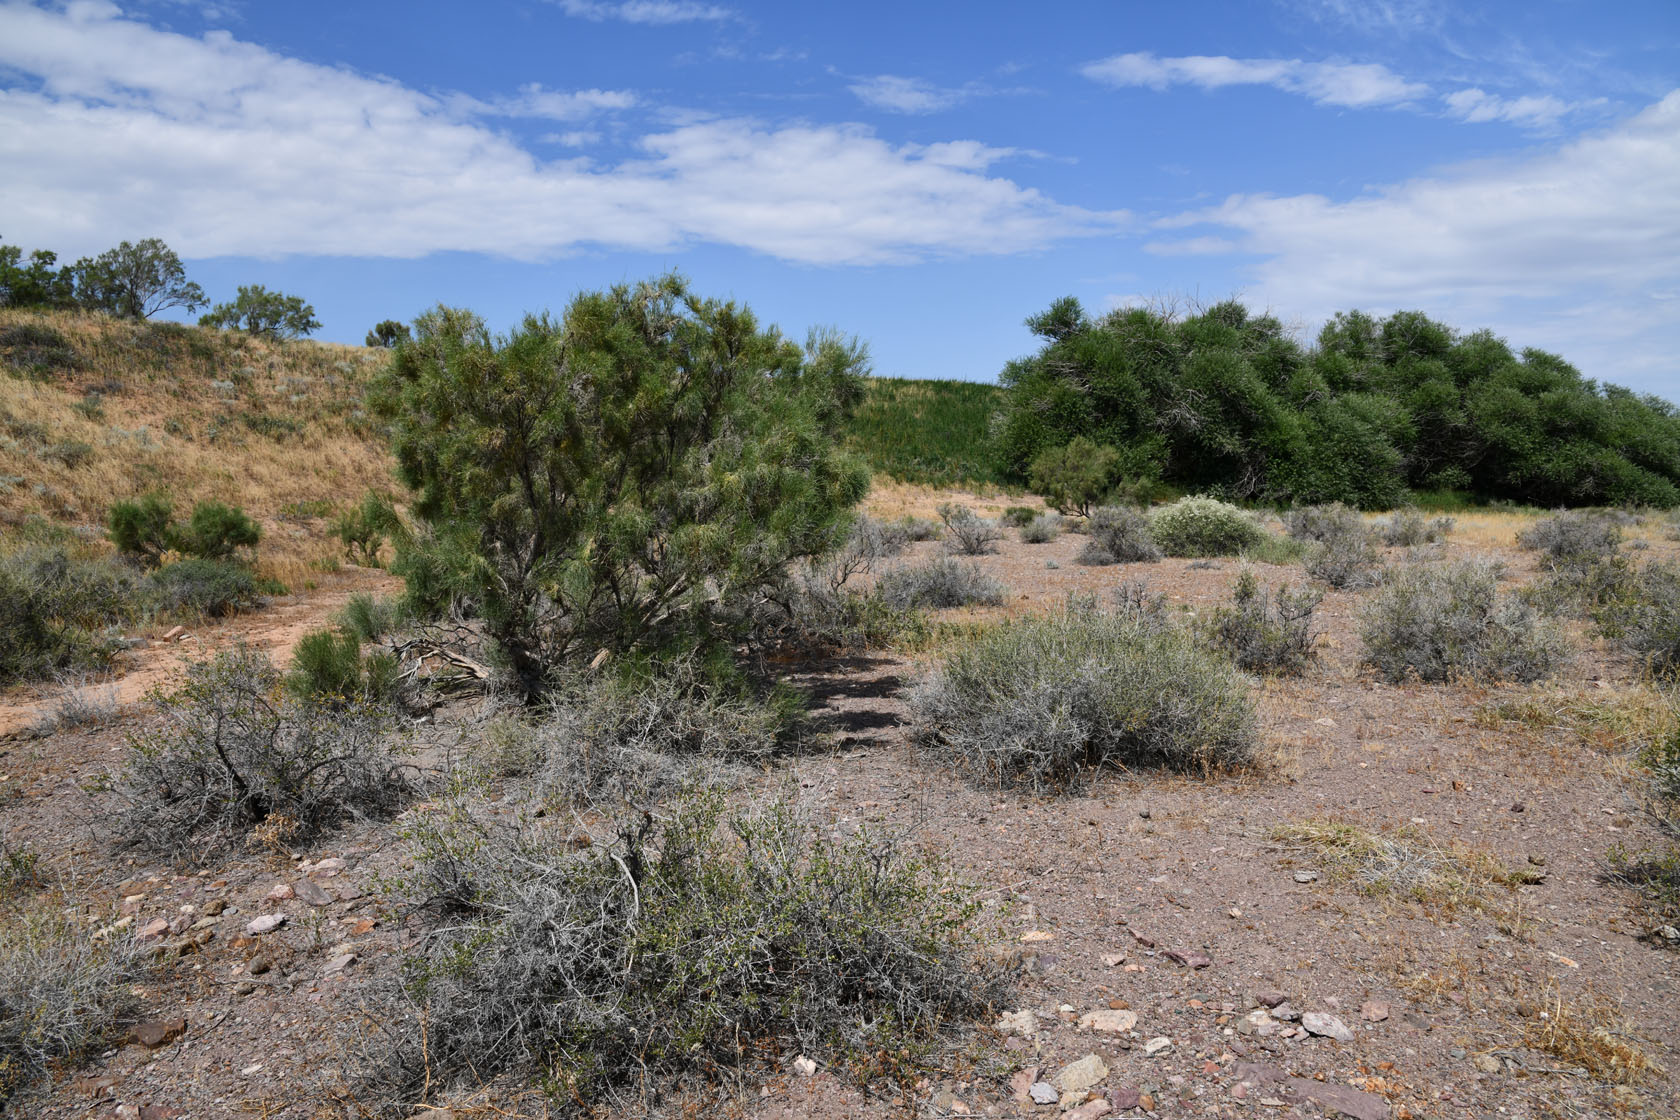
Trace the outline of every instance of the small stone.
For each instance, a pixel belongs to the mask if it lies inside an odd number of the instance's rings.
[[[1503,1063],[1495,1056],[1490,1054],[1483,1053],[1475,1055],[1472,1059],[1473,1065],[1481,1072],[1487,1074],[1497,1074],[1503,1071]]]
[[[1126,955],[1122,953],[1115,954],[1105,954],[1100,958],[1104,967],[1113,968],[1125,963]]]
[[[1271,1010],[1271,1015],[1277,1019],[1290,1022],[1296,1022],[1301,1020],[1302,1014],[1286,1001]]]
[[[340,973],[356,962],[357,958],[354,953],[344,953],[332,958],[323,970],[323,975],[328,976]]]
[[[1034,930],[1023,932],[1020,938],[1021,943],[1040,943],[1054,940],[1055,934],[1048,931]]]
[[[1354,1042],[1354,1036],[1351,1030],[1336,1016],[1320,1012],[1306,1012],[1301,1019],[1302,1026],[1312,1034],[1330,1037],[1345,1042]]]
[[[1092,1053],[1064,1067],[1050,1082],[1063,1093],[1077,1093],[1087,1090],[1107,1078],[1109,1070],[1100,1057]]]
[[[1105,1116],[1112,1110],[1112,1106],[1107,1099],[1099,1097],[1075,1108],[1066,1114],[1068,1120],[1094,1120],[1098,1117]]]
[[[1254,997],[1259,1004],[1268,1008],[1272,1008],[1284,1003],[1288,1000],[1288,994],[1280,990],[1272,989],[1256,993]]]
[[[1311,883],[1319,879],[1319,873],[1315,871],[1305,870],[1300,871],[1296,871],[1293,876],[1294,882],[1303,884]]]
[[[1145,1112],[1154,1112],[1156,1104],[1155,1099],[1150,1093],[1144,1093],[1140,1095],[1138,1107],[1142,1108]]]
[[[206,903],[203,909],[204,915],[213,917],[221,915],[226,908],[227,904],[225,899],[217,898]]]
[[[171,1106],[156,1104],[148,1104],[140,1107],[139,1114],[139,1120],[175,1120],[186,1115],[186,1113]]]
[[[135,1025],[131,1030],[129,1036],[130,1040],[149,1049],[157,1049],[174,1041],[186,1033],[187,1025],[185,1017],[168,1020],[151,1020]]]
[[[1038,1029],[1036,1017],[1031,1010],[1021,1010],[1003,1014],[995,1025],[995,1029],[1006,1035],[1017,1035],[1023,1038],[1030,1039],[1034,1037]]]
[[[1135,1086],[1127,1086],[1113,1090],[1110,1095],[1110,1101],[1115,1111],[1123,1111],[1138,1108],[1141,1096],[1141,1090]]]
[[[253,976],[265,974],[271,967],[271,962],[265,957],[259,956],[252,959],[247,968],[248,974]]]
[[[1056,1104],[1060,1095],[1056,1088],[1047,1082],[1039,1081],[1031,1084],[1028,1090],[1028,1095],[1034,1103],[1042,1105]]]
[[[1032,1066],[1018,1071],[1010,1078],[1009,1087],[1013,1099],[1024,1102],[1030,1099],[1029,1092],[1032,1085],[1037,1081],[1038,1067]]]
[[[347,865],[345,860],[335,857],[330,857],[320,861],[314,866],[313,873],[323,878],[329,878],[335,876],[345,869]]]
[[[1514,803],[1510,806],[1510,811],[1514,813],[1522,813],[1526,811],[1526,806],[1524,802],[1519,801]]]
[[[1144,1047],[1146,1055],[1152,1056],[1172,1046],[1172,1040],[1165,1036],[1158,1036],[1149,1040]]]
[[[1199,950],[1184,950],[1175,949],[1164,951],[1163,956],[1180,964],[1193,969],[1199,969],[1208,967],[1213,963],[1211,957]]]
[[[336,900],[322,887],[311,879],[302,879],[293,884],[292,889],[296,897],[312,906],[318,907],[327,905]]]
[[[241,1076],[250,1077],[263,1070],[263,1063],[255,1063],[251,1065],[243,1068],[240,1071]]]
[[[287,918],[284,914],[272,913],[258,916],[247,927],[247,932],[253,936],[260,936],[271,932],[286,924]]]
[[[1680,930],[1672,925],[1663,925],[1657,931],[1658,935],[1663,939],[1671,942],[1680,941]]]
[[[1391,1011],[1390,1005],[1387,1001],[1379,1000],[1371,1000],[1364,1003],[1361,1007],[1361,1015],[1364,1020],[1371,1022],[1382,1022],[1389,1018]]]
[[[1428,1031],[1433,1029],[1432,1021],[1424,1014],[1412,1011],[1403,1012],[1402,1019],[1407,1025],[1419,1031]]]
[[[162,640],[166,642],[172,642],[185,636],[187,632],[184,626],[180,625],[175,625],[165,633]]]
[[[816,1074],[818,1067],[814,1060],[804,1055],[799,1055],[793,1061],[792,1065],[795,1072],[802,1077],[811,1077]]]
[[[144,942],[156,940],[166,935],[169,931],[169,923],[167,919],[159,917],[148,921],[137,930],[134,936],[135,942]]]
[[[290,884],[280,883],[271,888],[264,897],[263,901],[274,902],[289,900],[296,896],[294,889]]]
[[[188,928],[193,931],[201,931],[213,929],[219,924],[219,918],[211,916],[202,918],[195,922]]]
[[[252,994],[257,990],[257,985],[247,980],[238,983],[234,986],[233,991],[236,996],[244,997]]]
[[[1134,1012],[1127,1010],[1097,1010],[1086,1013],[1079,1019],[1079,1028],[1099,1033],[1120,1034],[1132,1030],[1138,1022],[1138,1017]]]

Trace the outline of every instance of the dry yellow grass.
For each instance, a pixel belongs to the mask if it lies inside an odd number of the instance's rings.
[[[11,358],[0,375],[0,525],[16,526],[32,515],[75,526],[99,527],[112,502],[147,492],[163,493],[182,510],[210,498],[242,506],[263,524],[265,565],[283,576],[337,550],[325,537],[331,509],[354,502],[368,489],[396,490],[388,448],[363,408],[366,384],[385,359],[381,351],[305,341],[275,342],[230,332],[167,324],[130,322],[80,313],[0,311],[0,344],[11,331],[56,332],[70,351],[69,359],[31,367],[0,345],[0,360]]]

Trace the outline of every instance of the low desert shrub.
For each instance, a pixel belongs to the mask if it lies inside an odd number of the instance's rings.
[[[368,566],[378,566],[380,552],[389,537],[400,534],[404,529],[401,519],[388,499],[375,491],[368,491],[357,506],[346,510],[334,521],[332,532],[345,547],[347,556],[353,562]]]
[[[30,1082],[94,1053],[112,1031],[126,1027],[135,999],[129,985],[145,971],[145,957],[126,935],[95,943],[90,932],[54,908],[34,903],[10,908],[0,907],[0,1109]]]
[[[1553,568],[1587,563],[1612,556],[1619,550],[1622,537],[1621,527],[1614,519],[1595,512],[1571,511],[1540,520],[1517,534],[1517,542],[1522,547],[1541,552],[1546,563]]]
[[[340,625],[364,642],[378,642],[401,629],[410,621],[403,601],[373,596],[365,593],[352,594],[336,618]]]
[[[1239,508],[1211,498],[1187,497],[1154,512],[1149,523],[1150,535],[1156,545],[1169,556],[1188,557],[1227,556],[1237,554],[1260,543],[1265,534],[1249,515]]]
[[[1543,613],[1550,615],[1566,614],[1597,619],[1608,636],[1621,637],[1630,608],[1636,605],[1638,593],[1638,573],[1632,558],[1613,553],[1594,557],[1587,557],[1550,567],[1522,590],[1521,595]]]
[[[1036,516],[1020,528],[1019,536],[1024,543],[1035,544],[1048,543],[1058,538],[1062,531],[1062,517],[1052,512],[1046,512]]]
[[[280,672],[260,653],[241,649],[189,666],[185,684],[175,692],[151,697],[162,717],[156,725],[129,738],[127,767],[118,786],[127,807],[119,826],[131,843],[182,857],[197,857],[237,845],[259,826],[283,831],[287,840],[305,840],[354,816],[385,816],[398,808],[413,785],[390,745],[390,719],[384,710],[361,702],[332,706],[300,703],[287,696]]]
[[[13,843],[0,832],[0,906],[41,885],[38,854],[26,844]]]
[[[905,609],[889,605],[876,593],[859,591],[853,582],[857,577],[873,573],[881,562],[901,553],[910,541],[910,533],[903,523],[885,522],[860,514],[843,546],[827,556],[805,562],[771,600],[774,608],[757,630],[806,647],[865,648],[886,644],[915,623]]]
[[[370,1092],[388,1099],[410,1099],[420,1088],[472,1084],[510,1072],[546,1085],[555,1106],[571,1116],[646,1100],[675,1079],[728,1077],[761,1054],[804,1055],[863,1079],[884,1073],[915,1077],[962,1022],[987,1016],[1008,992],[997,965],[985,962],[973,924],[979,909],[969,889],[893,840],[865,832],[850,840],[831,839],[784,801],[727,810],[719,797],[687,798],[659,816],[633,811],[599,822],[589,837],[555,819],[515,830],[464,808],[423,819],[414,837],[416,866],[410,892],[435,918],[378,1017]]]
[[[1094,510],[1086,525],[1087,542],[1077,558],[1080,564],[1097,565],[1157,561],[1163,554],[1152,539],[1150,521],[1141,511],[1127,507],[1105,506]]]
[[[1120,454],[1114,447],[1101,445],[1085,437],[1076,437],[1066,445],[1041,452],[1030,464],[1028,475],[1033,490],[1043,496],[1050,507],[1063,514],[1086,517],[1113,492],[1121,464]]]
[[[260,539],[260,528],[242,509],[213,501],[197,502],[185,524],[173,520],[173,506],[167,499],[151,493],[133,501],[119,501],[112,506],[107,518],[107,535],[119,551],[148,566],[158,564],[166,552],[173,551],[204,560],[227,561],[240,554],[240,549],[255,548]]]
[[[1394,570],[1360,616],[1365,660],[1389,680],[1398,683],[1413,675],[1424,681],[1443,681],[1453,678],[1531,681],[1550,675],[1568,659],[1568,645],[1561,630],[1518,597],[1498,594],[1496,568],[1483,562],[1463,561],[1434,567],[1410,566]]]
[[[1316,654],[1313,615],[1323,595],[1306,588],[1293,592],[1286,583],[1274,588],[1263,588],[1253,572],[1245,569],[1238,575],[1230,605],[1215,609],[1209,623],[1212,645],[1229,655],[1238,667],[1252,672],[1299,675]]]
[[[286,686],[293,696],[306,703],[341,705],[351,703],[394,704],[401,700],[397,660],[387,651],[375,651],[363,656],[359,636],[352,631],[341,629],[319,629],[304,634],[295,647],[292,665],[286,676]]]
[[[1379,555],[1368,533],[1357,520],[1351,527],[1329,533],[1312,546],[1306,559],[1305,570],[1308,576],[1339,590],[1370,588],[1380,582]]]
[[[164,554],[174,547],[173,504],[159,494],[148,494],[134,500],[115,502],[107,514],[107,536],[119,552],[143,564],[154,567]]]
[[[110,629],[132,619],[137,611],[137,575],[129,565],[108,557],[89,556],[72,546],[55,544],[28,544],[14,552],[0,552],[0,685],[48,676],[59,671],[97,667],[106,664],[119,647]]]
[[[1425,544],[1431,544],[1444,539],[1454,526],[1454,519],[1449,517],[1427,518],[1414,507],[1402,507],[1393,511],[1387,519],[1378,523],[1376,530],[1384,545],[1399,547],[1414,547]]]
[[[946,546],[949,551],[963,555],[983,555],[996,551],[996,543],[1002,539],[1002,533],[996,523],[982,518],[966,507],[947,502],[937,509],[945,528]]]
[[[1623,599],[1598,616],[1605,631],[1617,638],[1622,646],[1643,662],[1652,674],[1671,675],[1680,670],[1680,566],[1671,561],[1651,561],[1639,569]]]
[[[1364,523],[1358,512],[1338,502],[1289,509],[1283,513],[1282,518],[1287,534],[1294,539],[1319,542],[1365,532]]]
[[[1042,511],[1026,506],[1010,506],[1005,509],[999,518],[999,524],[1015,528],[1024,528],[1033,522],[1035,518],[1041,515]]]
[[[947,557],[936,559],[922,565],[896,567],[883,572],[875,585],[874,594],[882,602],[894,610],[939,609],[975,604],[994,605],[1002,603],[1008,592],[1003,584],[983,571],[977,563],[960,561]]]
[[[176,547],[188,555],[210,561],[228,561],[245,548],[254,549],[260,540],[260,528],[242,509],[213,501],[196,503],[187,523],[175,532]]]
[[[1121,613],[1106,613],[1072,602],[1060,613],[1013,622],[990,630],[956,651],[914,686],[909,701],[912,738],[922,748],[982,778],[1041,787],[1067,783],[1098,767],[1152,765],[1189,769],[1246,763],[1257,749],[1254,711],[1243,676],[1226,660],[1208,649],[1196,636]]]
[[[227,560],[188,558],[155,570],[146,577],[143,592],[150,605],[162,614],[220,618],[257,605],[260,600],[256,581],[249,567]]]

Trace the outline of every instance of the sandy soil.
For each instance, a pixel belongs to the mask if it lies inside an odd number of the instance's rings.
[[[1613,844],[1653,844],[1658,838],[1629,806],[1624,744],[1582,737],[1562,716],[1551,723],[1506,719],[1512,704],[1602,705],[1638,695],[1628,662],[1577,630],[1580,655],[1558,680],[1539,686],[1387,686],[1359,666],[1354,616],[1365,593],[1329,593],[1321,610],[1326,632],[1318,662],[1302,679],[1255,682],[1269,760],[1257,771],[1208,779],[1145,772],[1101,775],[1082,789],[1046,796],[974,784],[917,756],[904,738],[902,691],[927,659],[877,653],[791,667],[833,735],[830,753],[789,760],[761,780],[768,789],[794,777],[834,829],[899,828],[946,855],[984,891],[1021,973],[1013,1010],[1033,1011],[1038,1029],[1028,1035],[980,1032],[990,1062],[929,1080],[913,1092],[857,1090],[829,1073],[770,1072],[735,1097],[692,1114],[771,1117],[1057,1116],[1057,1108],[1020,1101],[1011,1073],[1046,1076],[1091,1053],[1108,1067],[1079,1116],[1320,1116],[1524,1118],[1676,1115],[1680,1090],[1660,1073],[1620,1087],[1523,1044],[1543,1008],[1606,1003],[1616,1014],[1603,1023],[1670,1070],[1680,1070],[1680,957],[1652,943],[1628,892],[1601,880],[1602,859]],[[399,962],[404,927],[375,881],[402,864],[390,827],[355,827],[303,852],[258,851],[202,869],[175,867],[113,849],[91,780],[119,763],[124,723],[0,745],[0,828],[44,852],[87,922],[170,920],[174,944],[212,909],[211,935],[142,986],[145,1019],[186,1021],[184,1032],[156,1049],[125,1042],[26,1102],[20,1115],[47,1117],[304,1117],[355,1114],[342,1098],[341,1061],[360,1024],[358,991]],[[1482,852],[1541,881],[1491,889],[1473,906],[1359,893],[1309,853],[1273,839],[1277,825],[1329,819]],[[1032,547],[1013,540],[979,562],[1013,589],[1010,604],[977,617],[1048,608],[1073,590],[1104,593],[1122,580],[1142,580],[1180,606],[1201,611],[1226,598],[1239,566],[1231,561],[1090,568],[1072,563],[1082,537]],[[369,581],[237,621],[216,641],[249,640],[277,650]],[[455,1117],[545,1116],[537,1094],[505,1091],[446,1102]],[[1296,1012],[1335,1016],[1352,1041],[1303,1033],[1291,1018],[1255,1030],[1254,1012],[1281,994]],[[1486,526],[1450,547],[1503,559],[1519,581],[1532,573],[1532,558]],[[1081,1029],[1079,1019],[1093,1009],[1134,1012],[1137,1026],[1119,1036]],[[146,650],[133,672],[168,672],[178,650]],[[251,937],[246,923],[267,912],[287,915],[280,931]],[[1262,578],[1301,580],[1299,569],[1259,567]],[[471,719],[471,705],[437,714],[440,725]]]

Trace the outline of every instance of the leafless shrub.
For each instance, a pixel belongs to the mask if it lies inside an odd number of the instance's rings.
[[[1025,543],[1035,544],[1048,543],[1058,538],[1063,529],[1062,516],[1053,512],[1044,512],[1035,516],[1028,522],[1020,527],[1020,539]]]
[[[953,553],[972,556],[988,554],[996,551],[996,543],[1002,539],[1002,532],[996,523],[980,517],[969,508],[950,503],[938,506],[938,513],[945,527],[947,549]]]
[[[1532,681],[1549,675],[1568,659],[1568,642],[1560,629],[1519,598],[1497,593],[1497,573],[1491,565],[1469,560],[1435,567],[1404,567],[1392,571],[1361,617],[1361,636],[1365,646],[1365,660],[1391,681],[1398,682],[1414,674],[1423,681],[1443,681],[1454,677]]]
[[[1286,583],[1275,588],[1262,588],[1252,570],[1242,570],[1234,586],[1232,604],[1216,609],[1210,623],[1213,644],[1227,653],[1240,668],[1255,672],[1299,675],[1314,656],[1317,635],[1313,627],[1313,615],[1323,595],[1306,588],[1293,593]]]
[[[1282,520],[1288,535],[1296,539],[1319,542],[1365,532],[1364,524],[1357,511],[1337,502],[1289,509],[1283,513]]]
[[[243,648],[188,667],[187,681],[177,692],[152,696],[162,716],[158,725],[130,737],[128,765],[118,788],[128,807],[119,824],[129,841],[181,857],[198,856],[236,844],[260,825],[283,822],[290,838],[304,839],[353,815],[388,816],[406,799],[414,784],[389,747],[389,713],[361,702],[328,707],[288,699],[280,675],[264,655]]]
[[[570,1115],[647,1099],[677,1076],[714,1077],[741,1069],[758,1053],[807,1054],[838,1070],[879,1071],[883,1052],[911,1069],[964,1020],[984,1015],[1005,990],[996,967],[980,963],[970,892],[940,867],[913,858],[895,840],[862,834],[850,841],[828,840],[797,810],[782,800],[729,811],[716,796],[686,800],[665,813],[623,813],[582,834],[576,824],[540,822],[516,828],[464,807],[428,818],[416,837],[416,873],[409,890],[433,917],[399,987],[386,988],[377,1006],[369,1078],[379,1096],[412,1101],[417,1092],[514,1072],[549,1083],[554,1105]]]
[[[1393,511],[1388,519],[1378,524],[1377,531],[1384,544],[1399,547],[1413,547],[1424,544],[1431,544],[1441,540],[1453,529],[1455,522],[1451,517],[1425,518],[1419,510],[1411,507],[1404,507]]]
[[[114,684],[92,684],[86,679],[61,676],[59,682],[62,691],[51,709],[38,718],[35,726],[40,733],[48,733],[86,727],[99,727],[111,721],[119,710],[118,694]]]
[[[1088,541],[1077,558],[1078,563],[1092,565],[1157,561],[1163,555],[1151,538],[1149,518],[1140,511],[1129,507],[1105,506],[1094,510],[1086,526]]]
[[[112,1026],[121,1027],[134,1000],[128,986],[144,969],[144,956],[131,940],[120,936],[96,944],[89,932],[46,904],[29,904],[9,910],[0,909],[0,1110],[18,1090],[55,1068],[78,1061],[98,1045]]]
[[[1380,583],[1379,556],[1369,534],[1357,520],[1351,527],[1332,532],[1318,540],[1307,557],[1304,570],[1311,577],[1339,590],[1367,589]]]
[[[959,561],[953,558],[940,558],[923,565],[890,569],[882,574],[875,587],[875,595],[888,607],[898,610],[949,608],[974,604],[996,605],[1004,600],[1008,590],[999,581],[985,573],[977,563]]]
[[[913,742],[978,776],[1005,783],[1026,782],[1037,788],[1069,782],[1090,770],[1106,766],[1160,765],[1182,769],[1246,763],[1258,747],[1254,713],[1245,680],[1228,661],[1207,649],[1200,639],[1183,631],[1073,603],[1061,612],[998,626],[960,648],[913,687],[909,700]]]

